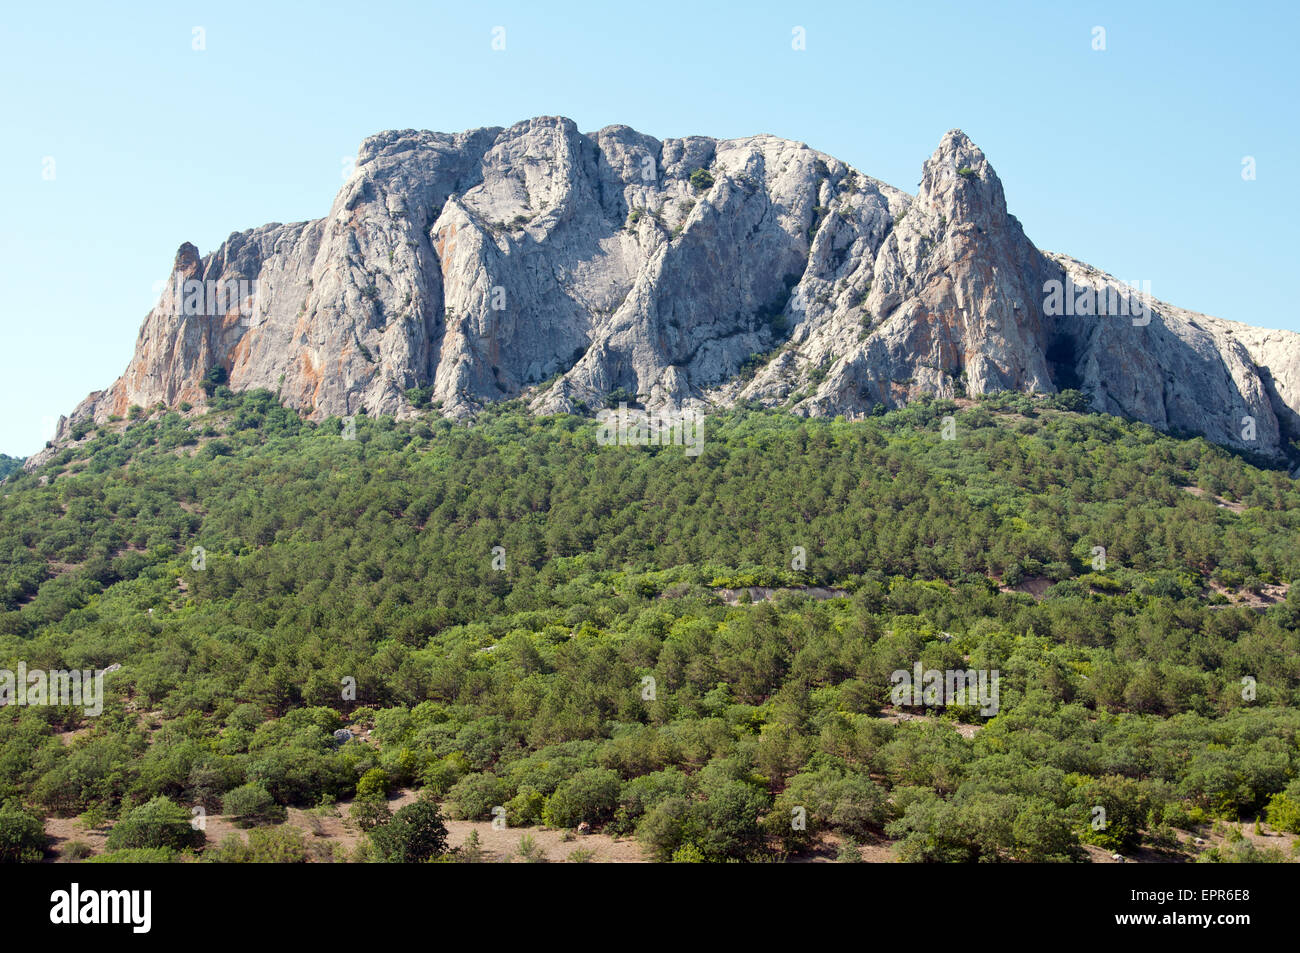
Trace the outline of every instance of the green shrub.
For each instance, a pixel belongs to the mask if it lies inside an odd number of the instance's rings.
[[[9,803],[0,809],[0,862],[9,863],[38,861],[44,856],[48,841],[41,818],[23,810],[15,804]]]
[[[672,855],[671,860],[672,863],[704,863],[705,859],[704,854],[694,844],[688,843],[675,850]]]
[[[189,812],[166,797],[159,796],[127,813],[110,831],[106,846],[109,851],[144,848],[162,848],[177,851],[204,846],[205,838],[203,831],[195,829],[191,823],[192,818]]]
[[[1287,792],[1281,792],[1272,796],[1269,801],[1266,809],[1268,822],[1275,830],[1293,833],[1300,833],[1300,803],[1292,800]]]
[[[698,168],[691,173],[689,180],[692,187],[696,192],[701,192],[706,191],[714,185],[714,178],[708,170],[702,168]]]
[[[1248,839],[1239,839],[1220,846],[1208,849],[1196,858],[1197,863],[1284,863],[1288,860],[1280,848],[1272,846],[1260,846]]]
[[[425,409],[430,406],[433,389],[432,384],[408,389],[405,391],[407,398],[414,407],[418,409]]]
[[[428,793],[438,797],[444,797],[464,773],[463,758],[446,757],[428,764],[419,771],[417,776],[420,784]]]
[[[486,860],[485,852],[481,845],[481,840],[477,830],[471,830],[459,848],[454,849],[451,855],[454,861],[460,863],[480,863]]]
[[[287,812],[274,799],[262,784],[255,782],[249,782],[226,793],[222,799],[222,812],[230,817],[236,824],[246,827],[262,824],[276,823],[284,820]]]
[[[629,780],[622,785],[619,796],[619,802],[611,828],[613,833],[630,834],[641,818],[655,806],[670,797],[684,797],[689,792],[689,781],[686,775],[674,767],[661,771],[651,772]]]
[[[176,851],[162,847],[154,848],[133,848],[107,852],[89,858],[86,863],[119,863],[142,864],[171,863],[179,860],[179,855]]]
[[[392,813],[385,799],[377,797],[368,797],[355,800],[349,810],[349,816],[356,828],[362,832],[368,832],[376,827],[389,821],[392,817]]]
[[[545,863],[547,859],[544,851],[532,835],[525,834],[520,839],[515,855],[524,863]]]
[[[842,863],[863,863],[863,858],[861,849],[855,838],[851,836],[845,836],[838,845],[836,860]]]
[[[381,768],[374,768],[369,770],[359,779],[356,790],[356,798],[361,799],[376,797],[387,797],[389,785],[389,779],[386,771]]]
[[[218,365],[210,368],[205,374],[201,381],[201,386],[205,393],[209,397],[213,396],[217,388],[225,385],[228,381],[228,373],[224,368]]]
[[[682,847],[693,842],[701,833],[701,818],[685,798],[675,796],[664,799],[647,812],[637,827],[637,837],[646,852],[654,859],[661,862],[671,861],[676,852]]]
[[[437,803],[423,798],[398,810],[389,821],[374,828],[369,834],[372,845],[382,861],[390,863],[420,863],[441,856],[447,852],[447,830]]]
[[[860,836],[873,831],[880,831],[890,818],[888,791],[868,778],[827,767],[814,772],[806,772],[793,775],[764,825],[785,842],[787,849],[797,849],[807,845],[810,839],[823,830],[834,829],[848,835]],[[795,810],[803,809],[804,828],[800,829],[794,825]]]
[[[725,781],[715,785],[708,793],[703,805],[696,808],[700,815],[700,833],[694,841],[709,862],[752,858],[763,845],[765,834],[759,819],[769,807],[765,794],[752,785],[739,781]]]
[[[534,825],[541,821],[547,797],[534,788],[527,786],[522,786],[513,798],[504,805],[506,813],[506,819],[509,826],[518,827]]]
[[[62,853],[63,858],[69,861],[74,862],[83,860],[91,856],[93,852],[91,846],[83,841],[71,841],[63,848]]]
[[[469,820],[477,820],[489,817],[494,807],[503,806],[506,790],[501,780],[494,775],[485,773],[468,774],[450,788],[447,798],[451,805],[451,816],[456,819]]]
[[[232,833],[223,840],[212,859],[222,863],[305,863],[309,858],[302,831],[298,828],[288,825],[256,829],[248,832],[246,841],[240,835]]]
[[[580,771],[573,777],[561,783],[546,801],[542,816],[545,823],[551,827],[572,828],[584,821],[592,825],[603,824],[611,819],[618,802],[620,780],[616,772],[606,769],[593,768]]]

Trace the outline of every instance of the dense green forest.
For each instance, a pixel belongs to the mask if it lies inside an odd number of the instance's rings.
[[[0,454],[0,479],[3,479],[13,472],[21,468],[24,462],[24,458],[15,458],[4,454]]]
[[[35,473],[14,472],[0,488],[0,669],[102,669],[111,665],[103,714],[56,706],[0,708],[0,858],[39,859],[44,819],[88,815],[117,824],[107,846],[120,859],[162,859],[203,846],[187,833],[191,806],[240,817],[256,831],[285,810],[356,798],[371,860],[445,856],[438,815],[487,819],[501,805],[508,823],[631,833],[655,860],[778,860],[833,834],[843,845],[886,839],[906,861],[1082,860],[1084,843],[1115,851],[1180,850],[1177,832],[1217,820],[1262,820],[1278,831],[1300,831],[1300,520],[1298,484],[1200,440],[1182,440],[1111,417],[1078,413],[1076,395],[1041,398],[1006,394],[958,405],[929,399],[863,421],[815,420],[745,408],[709,416],[699,457],[675,447],[598,447],[591,418],[528,416],[518,404],[496,406],[471,423],[357,417],[353,440],[338,419],[308,423],[263,391],[237,395],[219,386],[208,409],[133,411],[132,420],[78,426],[75,442]],[[1000,709],[891,704],[891,672],[923,668],[1000,672]],[[228,861],[277,856],[271,834],[199,853]],[[389,818],[378,794],[417,787],[427,798]],[[1284,853],[1245,844],[1200,858],[1278,860]],[[370,736],[340,744],[332,732],[348,724]]]

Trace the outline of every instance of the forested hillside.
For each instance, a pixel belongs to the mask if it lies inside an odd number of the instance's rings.
[[[417,787],[453,817],[488,819],[499,805],[508,822],[631,833],[655,860],[766,859],[801,853],[830,835],[850,857],[855,843],[888,842],[901,860],[1073,860],[1085,845],[1186,853],[1178,832],[1215,820],[1263,820],[1275,831],[1300,831],[1300,531],[1300,490],[1284,472],[1261,469],[1200,439],[1180,440],[1116,418],[1076,413],[1078,394],[1039,398],[1010,394],[957,404],[926,400],[863,421],[813,420],[743,408],[709,417],[699,457],[675,447],[598,446],[589,417],[533,417],[506,403],[465,426],[440,417],[355,419],[355,440],[337,418],[309,424],[265,392],[236,395],[220,387],[208,412],[133,409],[131,420],[79,426],[76,442],[35,473],[15,472],[0,488],[0,668],[106,669],[104,714],[57,706],[0,708],[0,855],[35,860],[45,818],[86,815],[133,830],[176,805],[270,822],[284,810]],[[923,668],[999,670],[1000,710],[893,705],[891,672]],[[1281,859],[1288,854],[1245,841],[1200,859]],[[119,835],[109,848],[202,848]],[[340,744],[331,733],[347,724],[365,736]],[[211,844],[199,856],[248,859]],[[368,857],[395,857],[376,834]]]
[[[0,479],[6,477],[11,473],[21,468],[24,462],[22,458],[15,458],[4,454],[0,454]]]

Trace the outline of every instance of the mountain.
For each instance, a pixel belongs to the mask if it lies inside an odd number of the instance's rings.
[[[1048,393],[1078,388],[1092,408],[1280,460],[1300,433],[1300,334],[1253,328],[1176,308],[1070,257],[1038,250],[1008,211],[1001,182],[981,150],[957,129],[947,133],[924,166],[918,193],[912,197],[803,144],[765,135],[733,140],[692,137],[660,141],[620,125],[584,135],[566,118],[540,117],[511,126],[448,134],[408,130],[384,132],[362,142],[355,169],[323,219],[238,232],[207,256],[187,242],[177,252],[168,288],[145,320],[127,372],[60,421],[55,443],[63,443],[78,422],[126,414],[132,405],[202,403],[206,374],[238,391],[264,387],[313,419],[359,412],[408,416],[427,401],[451,417],[470,416],[492,402],[522,397],[536,413],[598,407],[611,393],[655,408],[729,405],[745,399],[805,416],[863,416],[927,393],[949,398],[1008,390]]]

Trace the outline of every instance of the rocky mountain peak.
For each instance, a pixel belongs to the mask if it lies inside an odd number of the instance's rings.
[[[208,256],[186,242],[176,253],[173,278],[203,288],[197,298],[164,294],[143,323],[134,356],[122,378],[83,401],[71,420],[125,415],[131,405],[201,403],[203,375],[219,366],[235,389],[266,388],[313,418],[367,411],[407,415],[429,401],[446,415],[465,416],[494,401],[523,397],[536,412],[594,409],[611,396],[652,407],[709,406],[745,399],[807,415],[861,415],[929,393],[950,397],[1008,390],[1048,393],[1080,387],[1095,408],[1277,457],[1300,432],[1300,336],[1233,325],[1147,299],[1146,324],[1088,314],[1047,313],[1052,281],[1114,289],[1114,279],[1069,258],[1040,253],[1008,210],[1002,184],[985,155],[960,129],[949,130],[926,162],[914,198],[806,145],[768,135],[722,141],[700,136],[659,140],[618,124],[585,134],[563,116],[451,134],[412,130],[382,132],[362,142],[353,172],[322,219],[237,232]]]
[[[189,242],[184,242],[178,247],[172,268],[173,274],[180,273],[188,276],[198,270],[201,265],[201,256],[197,247]]]
[[[1000,229],[1007,226],[1008,214],[1001,181],[982,151],[958,128],[947,132],[930,158],[923,164],[921,181],[914,206],[931,211],[942,219],[983,229]]]

